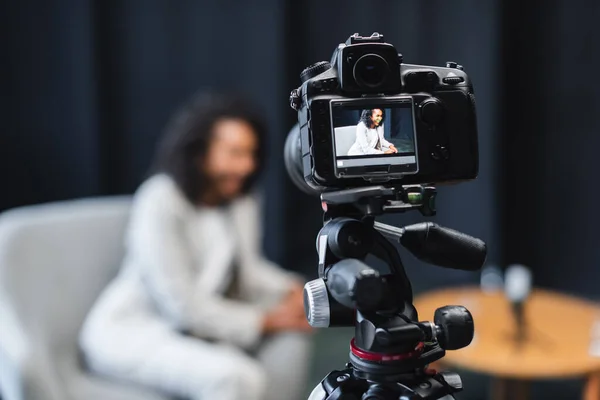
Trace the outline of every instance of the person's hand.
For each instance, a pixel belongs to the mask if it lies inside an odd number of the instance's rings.
[[[271,333],[275,333],[283,331],[301,331],[308,332],[312,330],[306,319],[303,307],[303,287],[299,284],[294,284],[281,303],[265,315],[263,322],[263,332],[267,334]]]
[[[387,149],[389,150],[385,150],[384,153],[385,154],[391,154],[396,153],[391,149]]]
[[[292,308],[297,307],[295,313],[305,316],[304,309],[304,286],[299,283],[294,283],[288,292],[288,293],[284,300],[290,303]]]
[[[397,148],[393,145],[392,145],[389,147],[390,151],[391,149],[393,153],[398,153],[398,152]]]

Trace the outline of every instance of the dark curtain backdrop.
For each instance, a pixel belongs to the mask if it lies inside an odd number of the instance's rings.
[[[5,1],[0,4],[0,119],[0,210],[16,206],[84,196],[132,193],[146,174],[156,141],[171,112],[200,88],[237,87],[254,94],[270,122],[268,171],[262,181],[266,196],[266,248],[269,256],[289,267],[314,275],[314,239],[321,222],[319,201],[293,188],[283,168],[282,149],[285,137],[296,116],[288,106],[288,91],[299,84],[298,73],[308,64],[329,58],[334,47],[353,33],[383,33],[411,63],[442,65],[450,59],[464,65],[474,83],[477,97],[481,163],[479,180],[440,190],[438,222],[483,238],[489,243],[489,263],[501,265],[518,261],[533,267],[537,283],[594,297],[600,296],[600,238],[593,230],[600,221],[596,184],[600,143],[598,114],[600,94],[596,84],[598,67],[597,1],[437,1],[271,0],[251,1],[215,0],[195,1],[137,0]],[[420,264],[407,255],[407,268],[419,288],[478,280],[477,274],[448,271]],[[387,221],[399,224],[421,220],[417,214],[385,217]]]

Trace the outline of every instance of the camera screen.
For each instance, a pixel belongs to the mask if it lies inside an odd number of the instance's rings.
[[[418,162],[416,154],[416,135],[414,123],[413,101],[411,97],[393,98],[387,98],[379,103],[364,99],[350,100],[331,100],[331,118],[336,158],[335,163],[335,169],[338,177],[388,173],[392,174],[413,174],[418,172]]]

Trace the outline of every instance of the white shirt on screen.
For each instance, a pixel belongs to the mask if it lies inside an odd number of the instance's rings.
[[[384,133],[383,124],[375,128],[368,128],[362,120],[356,127],[356,139],[354,144],[350,148],[347,155],[349,156],[377,154],[383,154],[392,144],[384,138]]]

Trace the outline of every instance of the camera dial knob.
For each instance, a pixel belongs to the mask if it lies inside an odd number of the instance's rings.
[[[361,271],[356,278],[356,281],[352,291],[352,297],[359,309],[364,310],[375,310],[380,304],[383,299],[383,294],[385,291],[385,284],[379,273],[375,270],[369,269]]]
[[[436,309],[434,316],[434,322],[438,329],[436,336],[441,347],[446,350],[456,350],[468,346],[474,338],[474,323],[472,315],[464,306],[447,306]]]
[[[303,83],[312,78],[330,69],[332,65],[326,61],[321,61],[311,65],[303,70],[300,75],[300,78]]]
[[[316,279],[305,284],[304,289],[304,306],[306,318],[311,326],[315,328],[325,328],[330,326],[330,307],[327,289],[326,285],[323,279]]]
[[[420,117],[423,122],[429,125],[434,125],[442,119],[444,109],[440,100],[436,98],[430,98],[423,101],[419,106]]]

